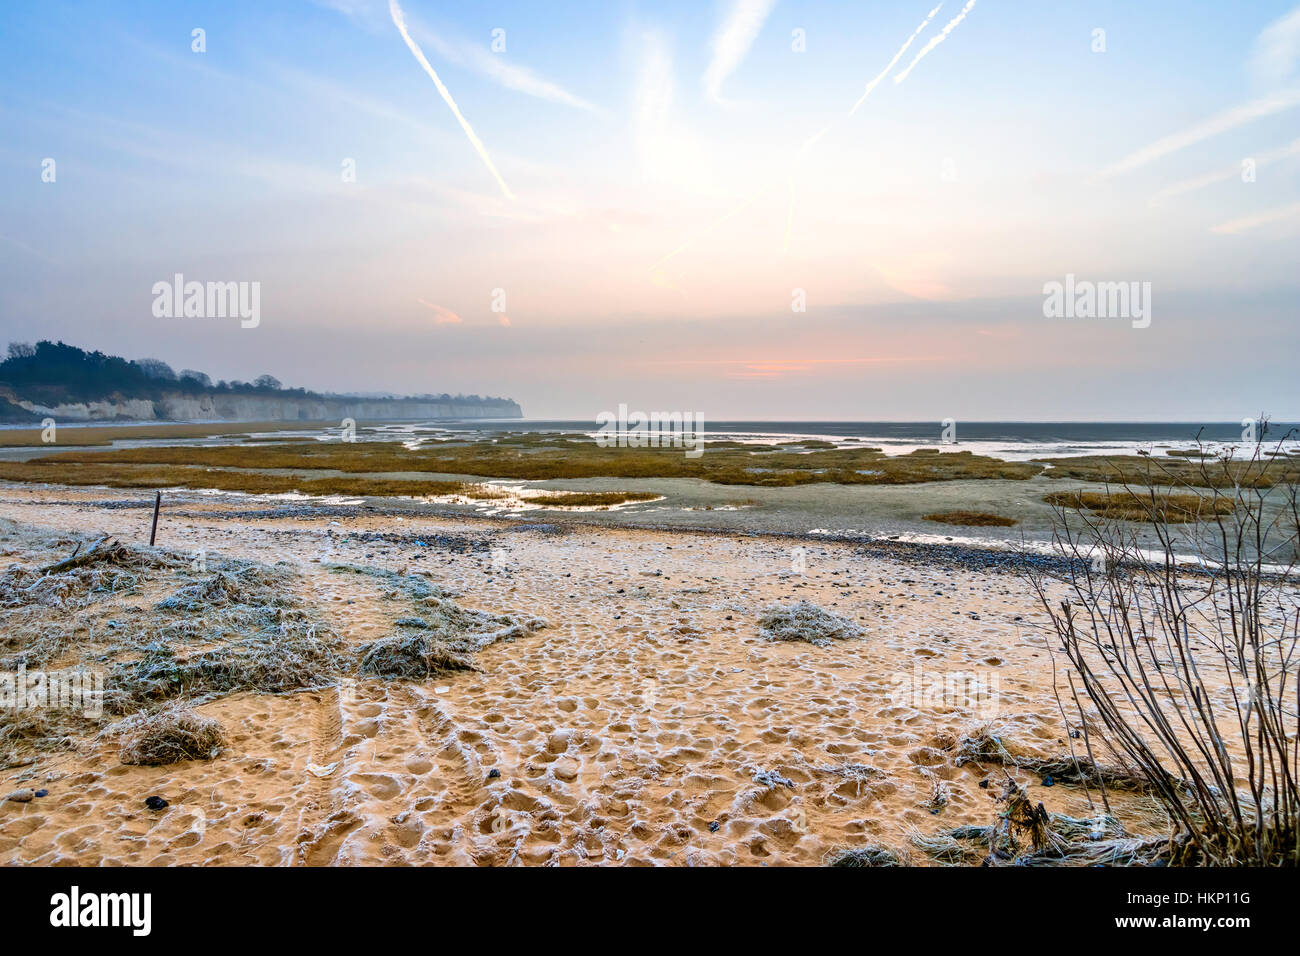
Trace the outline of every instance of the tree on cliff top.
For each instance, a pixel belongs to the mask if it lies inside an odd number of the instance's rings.
[[[16,342],[9,343],[6,360],[0,362],[0,386],[18,398],[46,406],[102,400],[110,398],[160,400],[165,393],[194,395],[209,393],[234,394],[269,394],[291,398],[320,399],[326,396],[300,388],[285,388],[278,379],[268,374],[261,375],[252,384],[239,381],[213,383],[207,373],[185,368],[178,374],[164,361],[152,358],[132,361],[98,351],[88,351],[64,343],[42,340],[35,344]],[[458,395],[453,399],[444,393],[438,399],[471,404],[498,402],[506,400]],[[327,397],[348,398],[344,394]]]

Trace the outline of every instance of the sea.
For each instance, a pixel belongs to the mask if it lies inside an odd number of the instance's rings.
[[[1270,422],[1263,426],[1249,420],[1236,422],[1043,422],[733,421],[705,422],[705,439],[767,444],[813,439],[832,442],[841,447],[878,447],[890,454],[905,454],[918,448],[942,447],[944,451],[964,450],[1005,460],[1027,460],[1054,457],[1148,453],[1163,456],[1166,452],[1206,446],[1219,455],[1230,449],[1238,457],[1248,457],[1260,443],[1268,453],[1300,451],[1300,424]],[[498,432],[552,432],[596,434],[597,426],[592,421],[516,419],[389,425],[383,431],[427,438],[463,438],[467,431],[484,438]]]
[[[1203,446],[1217,456],[1230,452],[1237,458],[1251,457],[1258,445],[1265,454],[1300,454],[1300,423],[1208,422],[816,421],[753,420],[704,422],[705,448],[709,441],[773,444],[811,440],[827,441],[841,448],[876,447],[891,455],[906,454],[918,448],[939,448],[944,451],[967,451],[1012,462],[1055,457],[1148,453],[1154,456]],[[599,425],[591,420],[541,419],[475,419],[359,424],[356,431],[358,440],[397,440],[413,448],[449,440],[489,440],[504,433],[539,432],[597,435]],[[146,445],[241,444],[245,436],[225,434],[201,438],[123,438],[112,446],[122,448]],[[299,429],[253,434],[337,440],[341,427],[314,422]],[[91,426],[135,428],[171,424],[167,422],[66,422],[65,427]],[[0,457],[21,459],[49,453],[49,447],[29,447],[0,450]],[[211,422],[228,429],[232,422]]]

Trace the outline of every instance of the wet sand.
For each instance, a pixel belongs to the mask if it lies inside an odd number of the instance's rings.
[[[0,773],[0,790],[43,786],[49,795],[24,803],[0,802],[0,862],[12,864],[820,864],[837,851],[876,842],[922,864],[908,837],[993,820],[1000,767],[955,761],[953,743],[964,732],[992,719],[1023,751],[1055,757],[1068,748],[1037,608],[1022,581],[1005,571],[907,559],[841,542],[384,514],[329,517],[246,517],[251,498],[196,498],[164,512],[158,544],[177,551],[286,564],[297,572],[299,596],[351,644],[385,635],[405,611],[380,579],[331,571],[332,562],[420,573],[459,594],[467,608],[547,618],[548,628],[478,653],[478,671],[420,681],[341,678],[335,686],[280,695],[243,692],[205,703],[198,709],[226,727],[230,745],[215,759],[152,768],[122,765],[112,740],[94,737]],[[108,532],[130,542],[147,543],[149,517],[137,493],[12,487],[0,488],[0,518],[59,531]],[[757,617],[771,603],[803,599],[858,622],[865,636],[824,646],[769,643],[758,634]],[[962,694],[938,701],[913,698],[903,678],[974,675],[996,691],[991,701]],[[1080,788],[1041,785],[1037,777],[1012,768],[1010,773],[1053,811],[1084,817],[1098,812]],[[1117,804],[1132,830],[1159,828],[1145,800],[1122,796]],[[144,808],[150,794],[169,800],[164,812]],[[149,594],[116,599],[144,604]]]

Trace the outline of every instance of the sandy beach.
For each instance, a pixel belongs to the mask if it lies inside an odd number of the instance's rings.
[[[167,502],[157,544],[188,562],[252,562],[286,571],[293,602],[352,648],[391,632],[413,609],[399,581],[420,578],[473,610],[545,620],[545,625],[482,648],[472,670],[415,681],[341,675],[324,686],[287,693],[236,692],[201,701],[196,710],[224,727],[228,743],[215,758],[157,767],[124,765],[111,732],[86,733],[61,748],[21,752],[3,772],[0,790],[39,788],[48,793],[25,802],[0,801],[0,862],[15,864],[740,864],[820,864],[842,850],[880,844],[916,865],[933,862],[911,844],[912,836],[993,822],[1004,766],[961,759],[963,736],[991,722],[1018,753],[1054,757],[1070,750],[1038,607],[1015,574],[922,550],[891,552],[849,542],[390,514],[341,509],[333,517],[254,516],[249,497],[189,496]],[[72,539],[108,535],[137,545],[148,540],[149,513],[136,492],[6,487],[0,495],[0,563],[26,565],[67,554]],[[858,624],[863,635],[823,646],[765,641],[757,622],[768,605],[804,600]],[[149,608],[203,573],[186,568],[178,575],[143,575],[135,589],[96,598],[81,631],[156,620]],[[1007,772],[1054,812],[1087,819],[1101,812],[1093,795],[1008,765]],[[1162,819],[1142,797],[1119,793],[1111,799],[1131,833],[1158,832]],[[912,690],[947,676],[949,689],[939,700]],[[57,663],[65,667],[80,656],[75,642]],[[145,808],[150,795],[168,801],[162,812]]]

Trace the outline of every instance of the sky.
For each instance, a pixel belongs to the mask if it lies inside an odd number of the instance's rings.
[[[69,3],[10,0],[0,25],[0,341],[50,339],[245,381],[269,372],[288,384],[333,391],[493,394],[516,398],[528,417],[592,420],[603,410],[697,411],[707,420],[1180,420],[1300,419],[1300,29],[1296,0],[1029,3],[1013,0],[751,0],[519,0],[251,0]],[[258,282],[261,312],[255,328],[227,316],[158,317],[153,287],[179,273],[189,282]],[[1075,282],[1125,282],[1149,290],[1147,318],[1045,316],[1045,286]]]

